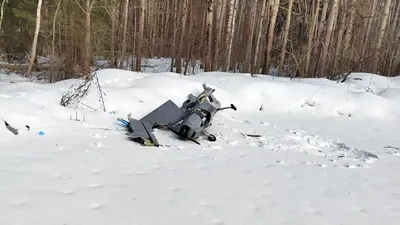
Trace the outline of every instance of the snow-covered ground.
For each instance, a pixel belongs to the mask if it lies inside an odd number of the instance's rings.
[[[186,224],[239,225],[280,224],[303,225],[342,224],[400,224],[400,149],[399,127],[400,123],[400,77],[389,78],[366,74],[353,74],[347,82],[339,83],[323,79],[290,79],[267,76],[252,77],[247,74],[207,73],[187,77],[172,73],[135,73],[121,70],[107,69],[97,73],[105,93],[106,112],[101,112],[97,93],[94,88],[77,108],[59,106],[60,96],[79,80],[71,80],[50,84],[29,83],[15,76],[2,75],[0,81],[0,116],[12,126],[19,129],[19,135],[14,135],[4,127],[0,131],[0,224],[36,224],[147,225]],[[156,130],[155,134],[163,147],[145,147],[129,140],[115,119],[129,114],[138,119],[171,98],[179,107],[190,93],[200,93],[203,82],[216,89],[215,95],[223,105],[235,104],[239,111],[219,111],[209,131],[217,136],[217,142],[201,141],[201,145],[179,140],[171,132]],[[262,137],[249,137],[244,134],[258,134]],[[30,125],[29,132],[24,126]]]

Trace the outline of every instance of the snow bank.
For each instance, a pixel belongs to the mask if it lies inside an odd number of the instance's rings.
[[[278,78],[269,76],[253,78],[246,74],[212,73],[206,73],[188,77],[172,73],[140,74],[117,70],[104,70],[97,73],[105,90],[110,89],[106,100],[111,110],[126,108],[126,110],[133,110],[134,105],[122,107],[122,102],[131,101],[144,103],[148,107],[142,107],[148,110],[170,99],[180,106],[189,93],[199,93],[202,89],[202,82],[216,89],[215,96],[219,98],[223,105],[235,104],[243,112],[258,112],[262,105],[265,111],[279,113],[295,113],[321,117],[329,117],[342,116],[374,118],[397,118],[399,114],[399,106],[395,103],[397,97],[394,87],[384,95],[377,95],[365,89],[360,89],[360,84],[337,83],[329,80],[309,80],[305,79],[292,81],[285,78]],[[378,85],[383,86],[376,81],[371,89],[378,90]],[[119,90],[118,92],[111,90]]]
[[[347,83],[339,83],[322,79],[306,79],[294,80],[265,76],[253,78],[248,74],[210,73],[204,73],[194,76],[185,76],[173,73],[158,73],[150,74],[133,72],[115,69],[105,69],[97,72],[101,86],[106,94],[105,99],[107,111],[115,111],[122,115],[132,112],[133,116],[140,117],[146,114],[157,106],[170,99],[180,106],[189,93],[198,94],[202,89],[203,82],[216,89],[215,94],[222,104],[227,106],[232,103],[236,105],[239,113],[286,113],[325,118],[342,116],[360,118],[390,119],[397,118],[400,114],[399,106],[396,102],[400,94],[397,88],[400,84],[399,79],[393,78],[389,79],[376,76],[372,79],[370,87],[374,93],[365,88],[368,82],[365,78],[361,81],[353,80],[361,74],[352,75],[351,80]],[[24,82],[13,83],[1,82],[0,97],[4,103],[16,100],[7,96],[16,96],[25,101],[24,105],[16,104],[11,106],[7,104],[11,109],[0,107],[3,113],[12,110],[16,116],[25,113],[26,104],[34,104],[34,108],[47,107],[57,111],[65,111],[62,107],[58,105],[62,94],[74,83],[79,83],[79,80],[69,80],[51,84],[42,85]],[[99,109],[97,90],[93,87],[88,97],[84,99],[83,104]],[[26,92],[30,92],[30,100],[24,99]],[[387,90],[380,95],[375,93],[383,89]]]

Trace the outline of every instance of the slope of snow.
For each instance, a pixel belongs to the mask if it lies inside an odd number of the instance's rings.
[[[352,78],[349,82],[339,83],[322,79],[302,79],[292,80],[268,76],[252,77],[248,74],[205,73],[194,76],[183,76],[172,73],[135,73],[121,70],[107,69],[97,73],[105,95],[106,113],[101,110],[95,85],[81,104],[64,107],[58,105],[61,97],[77,80],[64,81],[53,84],[38,84],[26,82],[9,83],[4,77],[0,83],[0,116],[14,127],[19,129],[19,135],[14,135],[4,127],[0,131],[0,212],[0,224],[119,224],[147,224],[151,225],[172,224],[210,224],[215,225],[268,224],[397,224],[400,219],[400,180],[398,173],[400,168],[399,131],[398,78],[390,78],[392,95],[378,95],[359,87],[366,84]],[[235,104],[239,111],[222,111],[217,114],[209,131],[217,136],[217,142],[201,141],[201,145],[179,140],[170,132],[159,130],[154,132],[162,146],[158,148],[141,146],[127,138],[123,129],[116,121],[117,117],[125,118],[128,113],[139,119],[170,98],[179,106],[190,93],[196,94],[201,91],[203,82],[216,89],[215,95],[223,105]],[[374,77],[373,91],[386,86],[383,78]],[[245,134],[258,134],[262,137],[250,137]]]

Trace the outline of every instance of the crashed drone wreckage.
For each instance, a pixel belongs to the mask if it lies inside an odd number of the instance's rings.
[[[200,144],[197,140],[200,136],[206,137],[210,141],[216,141],[216,137],[212,134],[205,133],[205,129],[211,126],[214,115],[219,111],[229,109],[238,110],[232,103],[229,107],[221,107],[221,103],[214,97],[213,93],[215,89],[210,88],[205,84],[203,85],[204,90],[197,96],[190,94],[187,99],[180,108],[173,102],[169,100],[139,120],[132,118],[130,113],[128,116],[128,121],[119,118],[118,120],[126,126],[128,130],[127,135],[134,141],[146,146],[161,146],[153,133],[153,129],[157,128],[160,129],[168,129],[174,133],[180,138],[184,140],[189,140],[194,142]]]

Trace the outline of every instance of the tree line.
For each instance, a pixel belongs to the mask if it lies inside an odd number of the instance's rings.
[[[50,57],[49,73],[52,81],[88,74],[94,65],[94,59],[99,56],[107,58],[111,68],[121,68],[137,71],[142,71],[142,58],[164,57],[172,59],[171,71],[187,74],[189,69],[198,62],[205,71],[225,71],[258,74],[275,74],[281,76],[312,77],[329,77],[353,71],[368,72],[391,76],[400,74],[400,0],[151,0],[0,0],[0,51],[3,59],[12,62],[25,55],[29,55],[30,65],[27,69],[28,74],[39,65],[36,59],[37,55]],[[124,62],[130,62],[128,68]]]

